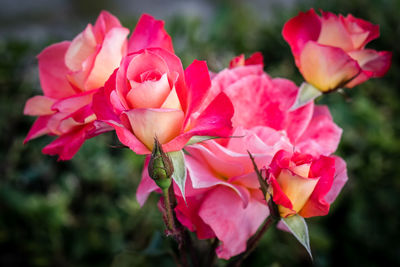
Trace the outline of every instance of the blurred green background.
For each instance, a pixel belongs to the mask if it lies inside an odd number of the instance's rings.
[[[335,121],[344,131],[338,153],[348,164],[349,181],[333,206],[328,216],[308,219],[315,266],[400,266],[400,76],[399,63],[400,45],[400,0],[369,1],[365,0],[310,1],[172,1],[168,4],[162,1],[149,1],[144,5],[138,1],[67,1],[22,1],[0,0],[0,262],[0,266],[173,266],[168,239],[164,238],[161,216],[156,207],[158,196],[152,195],[144,207],[140,208],[135,198],[135,192],[139,182],[143,158],[126,149],[111,148],[119,142],[111,132],[87,141],[72,161],[58,162],[57,158],[41,154],[41,148],[51,141],[52,137],[42,137],[22,146],[23,140],[35,118],[22,115],[24,103],[31,96],[41,94],[35,56],[50,43],[74,38],[89,22],[93,23],[101,9],[107,9],[119,18],[124,26],[133,29],[141,12],[151,13],[157,18],[166,20],[166,28],[173,38],[176,51],[186,67],[194,58],[207,60],[211,70],[218,71],[225,67],[233,56],[242,53],[248,55],[255,51],[264,53],[266,71],[275,77],[286,77],[300,83],[301,78],[293,62],[289,47],[282,38],[281,30],[286,20],[311,7],[344,14],[350,13],[380,25],[381,37],[369,44],[370,48],[393,51],[393,64],[385,78],[371,80],[352,90],[347,90],[347,99],[338,94],[328,95],[318,102],[329,105]],[[312,264],[305,251],[290,234],[273,229],[269,231],[258,248],[245,263],[246,266],[307,266]],[[223,267],[225,262],[221,260],[217,264]]]

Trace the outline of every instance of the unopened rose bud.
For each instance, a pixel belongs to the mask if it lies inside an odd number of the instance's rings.
[[[161,145],[157,139],[155,139],[154,145],[148,167],[148,171],[149,175],[156,183],[162,190],[170,188],[171,183],[171,175],[173,174],[174,170],[172,162],[168,155],[163,151]]]

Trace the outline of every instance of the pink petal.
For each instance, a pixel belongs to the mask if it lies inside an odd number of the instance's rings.
[[[304,133],[310,122],[312,118],[314,109],[314,103],[312,100],[310,103],[293,111],[289,113],[288,113],[285,127],[286,129],[287,134],[292,143],[296,143],[296,142],[300,136]]]
[[[286,136],[284,132],[280,131],[264,126],[259,126],[249,129],[236,128],[232,135],[234,137],[229,139],[229,143],[227,144],[227,148],[238,153],[242,153],[248,157],[247,151],[251,152],[255,158],[256,163],[258,164],[260,168],[264,166],[269,164],[276,152],[283,149],[288,151],[292,151],[293,147],[289,140]],[[252,168],[251,163],[248,167]],[[248,160],[249,164],[251,162]]]
[[[353,45],[353,41],[350,34],[340,18],[334,14],[329,12],[322,12],[322,16],[321,20],[322,24],[321,31],[317,42],[320,44],[335,47],[341,48],[345,51],[350,51],[355,49]]]
[[[212,136],[227,137],[231,133],[232,127],[231,120],[233,113],[233,108],[232,104],[229,99],[224,93],[220,93],[201,114],[197,118],[190,121],[189,124],[189,130],[185,133],[190,136],[196,135],[207,136]],[[188,128],[187,124],[185,128]]]
[[[70,45],[70,42],[61,42],[50,46],[45,49],[38,55],[39,67],[39,73],[41,85],[45,96],[57,99],[70,96],[75,94],[75,90],[71,86],[68,81],[66,77],[69,71],[64,62],[64,58],[67,50]]]
[[[265,75],[261,76],[248,76],[244,77],[237,82],[223,90],[231,100],[234,107],[234,114],[232,121],[234,127],[241,126],[248,128],[260,125],[269,126],[273,128],[280,128],[283,121],[283,114],[281,109],[279,108],[280,104],[276,102],[269,101],[269,88],[271,88],[271,80]]]
[[[72,113],[86,105],[90,104],[92,102],[93,94],[96,93],[96,89],[91,91],[85,92],[78,94],[65,98],[59,100],[52,105],[52,110],[65,113]]]
[[[229,69],[236,68],[234,67],[244,66],[245,64],[245,58],[244,54],[240,54],[240,55],[235,57],[230,61],[229,65]]]
[[[98,120],[100,120],[110,122],[120,122],[120,120],[118,116],[114,112],[111,105],[109,98],[107,98],[106,93],[104,88],[100,88],[93,96],[92,109],[96,115]]]
[[[95,120],[96,118],[96,116],[94,114],[90,104],[89,104],[85,106],[70,114],[67,118],[69,117],[76,121],[76,122],[84,124],[84,123],[88,123]]]
[[[82,127],[78,127],[72,131],[59,137],[47,146],[43,148],[42,153],[50,155],[59,155],[59,160],[68,160],[72,158],[77,152],[81,146],[87,138],[87,132],[93,129],[93,123]]]
[[[389,69],[391,64],[392,53],[385,51],[378,52],[374,50],[368,49],[364,49],[366,50],[356,51],[350,52],[349,55],[358,62],[363,72],[355,78],[346,85],[346,87],[351,88],[367,80],[372,77],[381,77],[385,75]]]
[[[52,111],[51,108],[52,104],[53,105],[55,100],[51,98],[44,96],[38,95],[40,96],[35,96],[27,100],[23,111],[24,115],[39,116],[49,115],[54,113],[53,109]]]
[[[326,215],[329,211],[330,204],[325,200],[325,197],[328,193],[331,190],[335,172],[335,158],[322,156],[318,160],[312,163],[310,170],[310,177],[320,177],[318,182],[314,190],[309,199],[302,209],[299,213],[299,215],[305,218],[317,216],[322,216]]]
[[[164,101],[165,101],[171,90],[170,86],[168,81],[167,74],[163,74],[161,78],[157,81],[146,81],[139,83],[132,81],[130,81],[132,88],[129,92],[126,97],[131,107],[136,108],[160,108]]]
[[[346,18],[341,17],[341,19],[351,36],[353,43],[354,49],[362,49],[370,41],[379,37],[379,26],[358,18],[354,18],[350,13]]]
[[[198,110],[203,101],[206,96],[211,85],[211,81],[209,76],[209,72],[205,61],[194,60],[192,64],[187,67],[185,71],[185,79],[188,91],[187,97],[187,101],[188,108],[186,113],[189,117],[194,111]]]
[[[245,65],[264,65],[263,63],[264,61],[263,56],[261,52],[254,52],[249,58],[245,60]]]
[[[234,160],[229,161],[221,159],[203,146],[199,145],[195,145],[187,148],[190,155],[185,157],[186,162],[193,188],[197,189],[210,188],[217,185],[222,185],[231,188],[239,195],[243,202],[242,204],[245,208],[248,204],[250,195],[247,189],[243,188],[240,186],[228,182],[229,178],[232,177],[243,174],[244,171],[243,167],[233,161]],[[236,157],[235,162],[239,161]]]
[[[156,71],[162,75],[170,72],[168,64],[164,58],[156,53],[154,53],[150,50],[146,49],[139,53],[132,56],[130,61],[128,61],[128,67],[126,70],[126,77],[129,81],[142,82],[141,74],[152,71]]]
[[[245,59],[244,54],[238,55],[240,56],[235,57],[230,61],[229,68],[230,69],[237,67],[251,65],[262,65],[263,67],[263,56],[261,52],[255,52],[247,59]]]
[[[204,200],[199,210],[199,215],[205,223],[209,225],[217,237],[222,243],[216,250],[218,257],[225,259],[227,259],[246,250],[246,241],[256,232],[258,228],[269,214],[268,208],[263,204],[253,199],[251,199],[248,206],[244,209],[241,203],[241,199],[230,189],[222,186],[218,186],[211,192],[207,196]]]
[[[333,122],[328,109],[326,106],[315,106],[313,116],[309,125],[302,136],[298,140],[295,146],[297,150],[303,152],[301,153],[310,154],[315,156],[324,155],[329,155],[336,151],[338,145],[340,141],[342,130]]]
[[[347,55],[341,48],[331,47],[320,45],[311,41],[305,45],[300,57],[300,70],[305,80],[320,90],[326,92],[342,86],[358,75],[361,70],[357,62]]]
[[[337,197],[340,192],[347,181],[348,180],[346,164],[344,160],[342,158],[335,156],[332,157],[335,159],[335,173],[333,183],[331,188],[325,197],[325,199],[328,203],[332,203]]]
[[[102,10],[100,14],[96,21],[96,22],[93,28],[93,31],[96,37],[97,42],[100,43],[104,40],[106,33],[110,31],[113,28],[118,27],[116,28],[122,27],[122,26],[118,19],[110,13],[106,11]]]
[[[293,18],[286,22],[283,28],[282,34],[287,43],[290,45],[291,49],[296,61],[296,65],[300,66],[298,59],[300,56],[301,52],[308,41],[316,41],[320,35],[321,27],[321,20],[319,16],[315,13],[314,9],[310,9],[309,11],[305,12],[300,12],[299,15]]]
[[[129,34],[129,30],[121,27],[112,28],[108,33],[106,33],[103,43],[101,44],[101,48],[96,57],[94,61],[93,66],[86,80],[85,85],[86,90],[95,89],[104,86],[104,84],[116,68],[119,67],[122,57],[126,54],[127,36]]]
[[[82,70],[84,61],[90,56],[96,52],[96,48],[97,44],[96,39],[93,32],[92,26],[93,25],[89,24],[82,33],[78,34],[73,40],[67,50],[65,56],[65,65],[72,71],[78,71]]]
[[[48,116],[40,116],[34,123],[28,133],[24,141],[24,144],[28,142],[30,140],[49,133],[50,131],[48,127],[47,126],[48,122],[51,117],[51,115],[46,115]]]
[[[176,215],[178,220],[186,227],[191,231],[196,232],[198,239],[205,239],[214,238],[215,234],[211,228],[205,223],[199,215],[199,209],[203,201],[203,199],[206,194],[202,193],[197,194],[192,196],[185,196],[186,204],[182,197],[177,197],[178,203],[177,207],[175,209]]]
[[[128,51],[129,53],[138,51],[139,50],[152,47],[159,47],[165,49],[170,52],[174,54],[173,46],[171,38],[165,30],[164,27],[164,21],[160,20],[156,20],[151,16],[147,14],[143,14],[140,18],[131,37],[130,36]]]
[[[121,142],[123,144],[127,146],[136,153],[139,154],[151,154],[151,150],[144,145],[141,141],[137,139],[135,135],[129,130],[124,127],[119,126],[114,124],[110,124],[111,126],[115,128],[118,138]]]
[[[238,81],[244,77],[252,75],[263,75],[263,67],[260,65],[251,65],[249,66],[245,66],[241,68],[225,69],[220,72],[213,77],[212,81],[212,85],[203,103],[203,108],[205,108],[219,93],[223,92],[224,89]],[[198,111],[201,112],[202,108]]]
[[[148,166],[150,157],[148,156],[147,156],[143,167],[142,174],[142,178],[136,192],[136,198],[140,206],[142,207],[145,203],[147,199],[151,192],[152,192],[159,188],[152,178],[151,179],[148,173]]]
[[[157,137],[160,143],[163,144],[167,143],[176,137],[181,133],[182,129],[183,122],[184,116],[183,112],[179,110],[165,109],[135,109],[127,111],[123,114],[128,118],[135,136],[144,143],[145,146],[151,150],[153,146],[154,142],[154,138]]]

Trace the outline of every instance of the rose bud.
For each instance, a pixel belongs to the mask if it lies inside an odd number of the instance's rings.
[[[337,16],[329,12],[325,12],[321,11],[322,16],[317,15],[312,8],[307,13],[300,12],[298,16],[294,17],[285,24],[282,33],[284,38],[290,45],[296,64],[306,81],[322,92],[328,92],[342,87],[351,88],[371,78],[378,77],[382,77],[388,70],[390,66],[392,56],[391,52],[383,51],[379,52],[371,49],[365,49],[366,44],[379,36],[379,26],[363,20],[356,18],[349,14],[346,18],[341,15]]]
[[[167,154],[163,152],[162,146],[156,138],[155,139],[154,144],[151,156],[149,162],[148,167],[148,171],[149,175],[156,183],[162,190],[169,188],[171,184],[171,176],[174,172],[174,168],[171,160]]]
[[[292,154],[281,149],[274,157],[271,163],[268,171],[267,180],[272,189],[273,200],[278,206],[280,216],[284,218],[296,214],[306,218],[316,216],[322,216],[327,214],[329,210],[330,204],[327,200],[334,201],[327,197],[330,191],[339,192],[338,187],[343,186],[343,183],[335,183],[335,158],[331,157],[321,156],[318,158],[314,158],[310,155],[297,153]]]

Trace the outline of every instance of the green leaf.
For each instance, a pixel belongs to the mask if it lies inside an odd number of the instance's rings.
[[[282,222],[287,226],[290,231],[296,238],[306,249],[312,260],[312,256],[309,239],[309,234],[307,225],[303,217],[302,217],[297,214],[286,218],[282,218]]]
[[[175,151],[167,153],[172,161],[174,169],[174,171],[172,175],[172,177],[178,186],[181,191],[183,198],[186,204],[185,193],[185,184],[187,176],[186,167],[185,165],[184,154],[182,150],[178,151]]]
[[[298,94],[295,101],[293,105],[290,109],[290,111],[293,111],[307,104],[319,96],[322,95],[322,92],[309,83],[303,82],[300,87],[299,90]]]
[[[220,137],[212,136],[192,136],[188,142],[187,141],[186,145],[191,145],[201,142],[213,139],[216,139]]]

